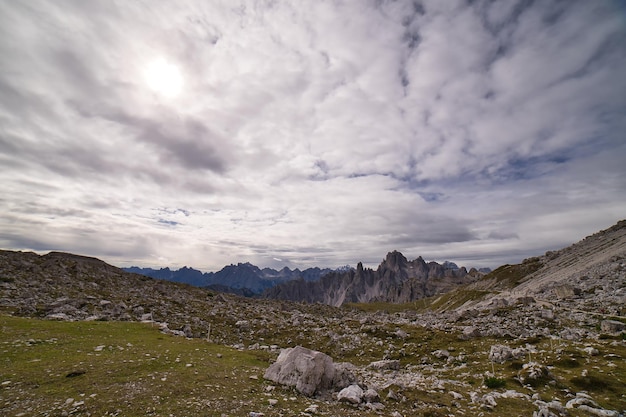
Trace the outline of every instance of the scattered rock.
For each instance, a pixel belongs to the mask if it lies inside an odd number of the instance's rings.
[[[379,393],[375,390],[371,388],[369,388],[364,392],[363,396],[363,400],[368,403],[375,403],[379,401],[380,399]]]
[[[529,384],[527,385],[535,386],[541,383],[547,382],[548,379],[551,379],[551,375],[548,369],[544,366],[536,362],[531,362],[523,365],[522,369],[518,374],[518,380],[524,385]]]
[[[581,350],[590,356],[595,356],[599,355],[599,350],[593,347],[589,346],[584,348]]]
[[[362,388],[358,385],[354,384],[341,390],[337,396],[337,400],[341,402],[347,402],[353,404],[359,404],[363,401],[364,392]]]
[[[467,340],[479,337],[481,336],[481,332],[480,331],[477,327],[473,326],[465,326],[463,329],[462,333],[459,337],[463,340]]]
[[[603,332],[610,333],[618,333],[626,329],[626,324],[622,322],[614,320],[603,320],[600,324],[602,333]]]
[[[518,359],[524,357],[525,353],[525,349],[521,348],[511,349],[510,347],[503,345],[492,345],[490,349],[489,358],[490,361],[498,363],[503,363],[509,360]]]
[[[400,368],[400,361],[398,360],[381,360],[379,361],[373,362],[368,365],[369,370],[370,369],[379,370],[399,370]]]

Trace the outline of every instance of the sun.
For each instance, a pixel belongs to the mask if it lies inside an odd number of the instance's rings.
[[[149,88],[158,94],[170,98],[178,96],[181,92],[184,84],[182,75],[180,69],[176,65],[169,62],[163,58],[158,58],[149,63],[146,67],[144,74],[145,80]]]

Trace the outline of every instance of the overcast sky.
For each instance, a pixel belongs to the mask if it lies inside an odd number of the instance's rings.
[[[182,267],[216,270],[227,264],[249,261],[260,266],[293,267],[355,265],[359,260],[374,268],[390,250],[401,250],[409,259],[450,260],[462,265],[495,267],[569,245],[626,217],[626,2],[615,0],[550,1],[356,0],[162,1],[0,0],[0,248],[16,250],[59,250],[97,257],[119,266]]]

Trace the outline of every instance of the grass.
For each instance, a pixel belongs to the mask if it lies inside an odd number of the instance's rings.
[[[486,387],[491,389],[504,388],[506,384],[506,380],[495,377],[485,377],[483,382]]]
[[[277,354],[259,350],[239,350],[198,339],[187,339],[163,334],[149,324],[129,322],[57,322],[0,315],[0,415],[9,417],[30,416],[90,415],[95,416],[174,416],[197,415],[205,416],[246,415],[255,410],[269,416],[298,416],[315,401],[319,406],[319,415],[376,416],[377,412],[333,402],[327,403],[304,397],[292,389],[271,384],[261,376]],[[386,400],[389,387],[379,390],[385,408],[383,415],[396,411],[404,415],[449,415],[463,410],[465,415],[489,414],[508,415],[531,415],[536,409],[530,401],[514,398],[500,398],[494,411],[486,411],[470,401],[470,391],[482,395],[494,391],[514,390],[530,396],[537,392],[545,400],[559,398],[564,405],[570,393],[586,390],[606,409],[626,410],[626,401],[621,388],[626,380],[626,346],[617,340],[599,340],[588,343],[600,351],[602,355],[590,356],[582,352],[583,344],[563,340],[537,339],[532,359],[548,367],[552,376],[533,387],[520,385],[516,378],[528,358],[494,365],[487,359],[490,346],[504,340],[491,338],[460,340],[455,333],[429,330],[418,325],[352,321],[347,319],[342,325],[360,329],[360,340],[350,343],[350,348],[340,348],[344,337],[341,328],[332,329],[339,339],[316,338],[314,328],[307,332],[290,326],[278,327],[267,333],[264,343],[284,346],[299,344],[327,353],[337,362],[348,361],[360,367],[384,358],[400,360],[401,374],[442,382],[442,386],[428,382],[412,385],[406,382],[392,386],[400,400]],[[448,349],[455,359],[437,358],[432,352]],[[525,346],[526,341],[504,341],[511,347]],[[463,398],[455,401],[449,391],[458,392]],[[270,398],[278,400],[278,405],[271,407],[268,402]],[[576,410],[570,410],[570,416],[583,416]],[[398,336],[399,329],[407,336]]]
[[[200,340],[188,340],[162,334],[149,325],[137,323],[113,322],[56,322],[0,316],[2,335],[0,347],[0,372],[1,392],[0,415],[17,416],[23,413],[44,415],[45,411],[53,410],[50,415],[60,415],[64,412],[86,415],[116,415],[133,416],[178,414],[220,416],[223,409],[258,411],[267,401],[263,393],[261,379],[268,360],[261,352],[251,353],[241,352]]]

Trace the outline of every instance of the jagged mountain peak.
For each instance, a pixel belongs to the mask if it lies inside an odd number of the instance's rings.
[[[407,258],[400,252],[396,250],[388,253],[385,258],[381,264],[381,267],[391,269],[397,271],[407,266],[408,262]]]

